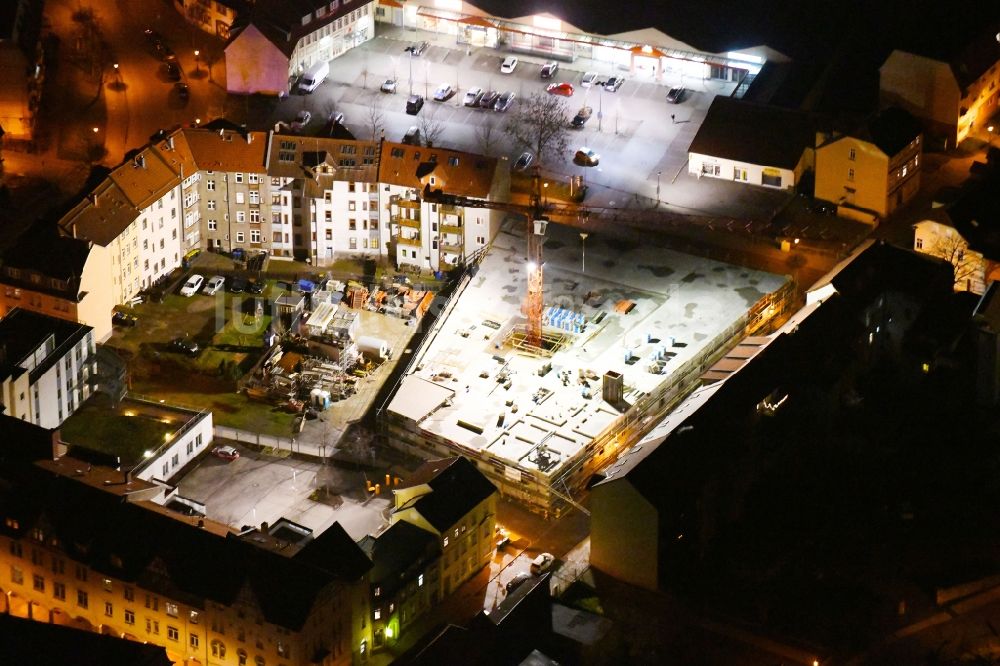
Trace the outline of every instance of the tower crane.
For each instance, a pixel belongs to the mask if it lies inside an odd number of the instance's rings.
[[[541,180],[539,170],[535,167],[532,178],[532,190],[527,204],[507,202],[490,201],[448,194],[439,189],[432,190],[429,185],[425,185],[422,198],[430,203],[504,211],[523,215],[526,221],[527,261],[527,292],[521,309],[527,323],[524,342],[529,346],[537,348],[542,347],[542,317],[544,305],[543,248],[545,232],[551,215],[579,217],[581,211],[580,207],[563,205],[544,205],[541,194]]]

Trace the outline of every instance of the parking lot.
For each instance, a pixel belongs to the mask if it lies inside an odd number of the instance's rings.
[[[493,110],[463,107],[463,96],[470,87],[514,92],[519,100],[544,90],[549,83],[569,82],[575,88],[573,96],[566,98],[567,124],[582,106],[591,106],[594,115],[581,130],[571,130],[569,151],[558,159],[546,159],[545,174],[558,179],[581,174],[593,185],[596,199],[587,201],[592,205],[606,205],[633,193],[655,199],[658,180],[667,200],[673,177],[685,167],[688,147],[715,94],[729,94],[735,84],[683,76],[680,70],[666,70],[662,83],[647,79],[636,79],[605,64],[582,59],[574,63],[562,63],[552,79],[541,79],[540,70],[544,58],[518,54],[519,63],[510,75],[499,70],[507,51],[486,48],[458,49],[452,37],[379,25],[377,37],[331,61],[329,78],[311,95],[293,95],[275,106],[270,123],[289,122],[302,108],[312,111],[312,120],[303,133],[319,133],[332,109],[345,114],[345,124],[357,138],[372,138],[372,109],[378,109],[387,139],[400,141],[411,126],[420,124],[419,118],[405,113],[406,99],[411,92],[428,100],[419,114],[429,114],[444,127],[438,144],[472,152],[491,153],[514,161],[521,151],[500,129],[507,115]],[[599,82],[611,76],[625,76],[625,82],[617,92],[607,92],[601,86],[582,87],[579,82],[586,71],[595,71]],[[602,156],[598,167],[582,167],[572,164],[573,153],[581,146],[590,147]],[[446,102],[433,101],[434,90],[443,82],[457,88],[457,93]],[[680,104],[669,104],[665,99],[670,86],[684,85],[689,91]],[[429,46],[420,56],[412,57],[403,49],[417,41],[428,40]],[[387,78],[397,79],[396,94],[379,93],[380,84]],[[494,125],[493,145],[488,151],[482,136],[486,125]]]
[[[206,504],[207,518],[222,522],[237,528],[247,525],[258,526],[263,522],[271,524],[283,517],[312,529],[317,534],[338,521],[354,540],[377,532],[385,523],[392,493],[373,496],[367,490],[365,471],[294,459],[285,452],[272,455],[237,444],[232,444],[239,452],[239,458],[229,461],[210,455],[206,456],[178,484],[180,495]]]

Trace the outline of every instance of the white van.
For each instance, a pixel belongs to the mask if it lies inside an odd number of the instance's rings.
[[[312,93],[325,79],[329,73],[329,61],[321,61],[315,63],[308,68],[299,81],[298,86],[300,93]]]

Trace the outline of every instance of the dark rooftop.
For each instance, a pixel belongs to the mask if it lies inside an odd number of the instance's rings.
[[[918,136],[922,133],[922,126],[916,118],[906,111],[898,107],[888,107],[869,120],[866,129],[868,138],[887,155],[891,157],[897,154]]]
[[[0,664],[72,664],[76,666],[171,666],[173,662],[167,656],[165,648],[156,645],[123,639],[50,623],[24,619],[2,613],[0,617],[0,636],[17,637],[16,640],[0,640]]]
[[[29,356],[51,336],[54,336],[54,345],[45,358],[31,369],[31,382],[33,383],[64,355],[66,351],[79,342],[92,328],[87,326],[14,307],[0,322],[0,379],[22,375],[26,367],[25,360]]]
[[[371,584],[382,587],[382,593],[387,597],[391,596],[396,589],[408,583],[411,578],[408,574],[418,574],[430,560],[438,556],[436,535],[401,519],[376,537],[365,537],[360,544],[373,563],[369,578]]]
[[[407,486],[427,483],[433,491],[418,498],[414,505],[418,512],[433,526],[440,531],[449,528],[477,505],[495,492],[497,488],[465,457],[454,457],[440,460],[430,461],[421,465],[407,481]]]
[[[811,116],[801,112],[763,105],[717,95],[689,148],[691,152],[760,165],[793,169],[799,161],[805,149],[813,146],[815,139],[815,123]]]

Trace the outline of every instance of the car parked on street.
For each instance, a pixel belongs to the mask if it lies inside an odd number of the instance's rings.
[[[613,76],[607,79],[604,84],[604,89],[609,92],[617,92],[620,87],[624,84],[625,80],[623,77]]]
[[[600,156],[593,150],[587,147],[581,147],[576,153],[574,157],[573,162],[579,166],[592,167],[599,165]]]
[[[506,112],[514,102],[516,97],[515,93],[509,91],[505,91],[499,95],[494,104],[494,110],[500,112]]]
[[[238,459],[240,455],[238,450],[231,446],[217,446],[212,449],[212,455],[221,459],[228,461],[232,461]]]
[[[303,130],[308,125],[311,120],[311,112],[304,109],[299,111],[295,118],[294,118],[290,124],[292,131],[299,132]]]
[[[558,71],[559,67],[558,63],[554,61],[548,61],[542,65],[540,72],[541,78],[547,78],[545,79],[553,78]]]
[[[683,86],[671,87],[666,95],[666,101],[670,103],[677,104],[683,101],[686,93],[686,89]]]
[[[536,557],[531,563],[530,570],[532,574],[539,575],[549,570],[554,562],[554,556],[548,552],[543,552]]]
[[[177,337],[172,340],[169,347],[172,351],[185,354],[189,356],[196,356],[200,350],[199,345],[194,341],[186,337]]]
[[[549,84],[546,88],[546,93],[568,97],[572,96],[574,91],[573,86],[567,82]]]
[[[264,285],[258,281],[249,281],[245,289],[246,293],[257,295],[262,294],[264,289]]]
[[[222,289],[225,283],[225,277],[217,275],[210,278],[205,285],[203,291],[204,295],[213,295]]]
[[[418,146],[421,145],[420,138],[420,131],[419,127],[414,125],[409,128],[403,138],[402,143],[410,145],[414,145]]]
[[[242,293],[247,290],[248,282],[246,278],[240,276],[236,276],[230,279],[229,290],[232,293]]]
[[[484,91],[479,87],[472,87],[466,92],[463,103],[467,107],[473,107],[477,106],[483,95]]]
[[[518,63],[518,59],[513,56],[508,56],[502,61],[500,68],[500,72],[506,74],[512,73],[515,69]]]
[[[410,95],[407,100],[405,110],[408,115],[417,115],[424,105],[424,97],[417,95]]]
[[[478,107],[486,109],[492,109],[500,94],[499,91],[491,91],[485,92],[479,102]]]
[[[448,83],[442,83],[435,91],[433,97],[434,101],[442,102],[446,101],[452,97],[455,93],[455,89]]]
[[[532,163],[534,158],[532,152],[523,152],[516,160],[513,167],[515,171],[522,171],[528,168]]]
[[[582,75],[580,85],[583,87],[588,88],[592,86],[598,77],[597,73],[592,71],[588,71]]]
[[[192,274],[182,287],[179,292],[181,296],[190,297],[198,292],[204,282],[204,277],[198,274]]]
[[[179,67],[175,61],[169,61],[164,64],[166,78],[172,82],[179,82],[181,79],[181,73]]]
[[[174,84],[174,89],[180,101],[185,102],[189,101],[190,96],[190,92],[189,87],[186,83],[178,82]]]
[[[395,93],[397,88],[397,81],[395,78],[387,79],[380,85],[380,91],[384,93]]]
[[[509,594],[515,590],[520,586],[531,579],[532,575],[525,572],[521,572],[516,575],[510,580],[507,583],[505,587],[507,593]]]
[[[574,117],[571,122],[571,127],[577,129],[582,129],[592,115],[592,107],[588,106],[583,106]]]
[[[419,56],[428,48],[429,44],[427,41],[423,41],[416,44],[408,46],[404,50],[404,52],[408,52],[413,56]]]

